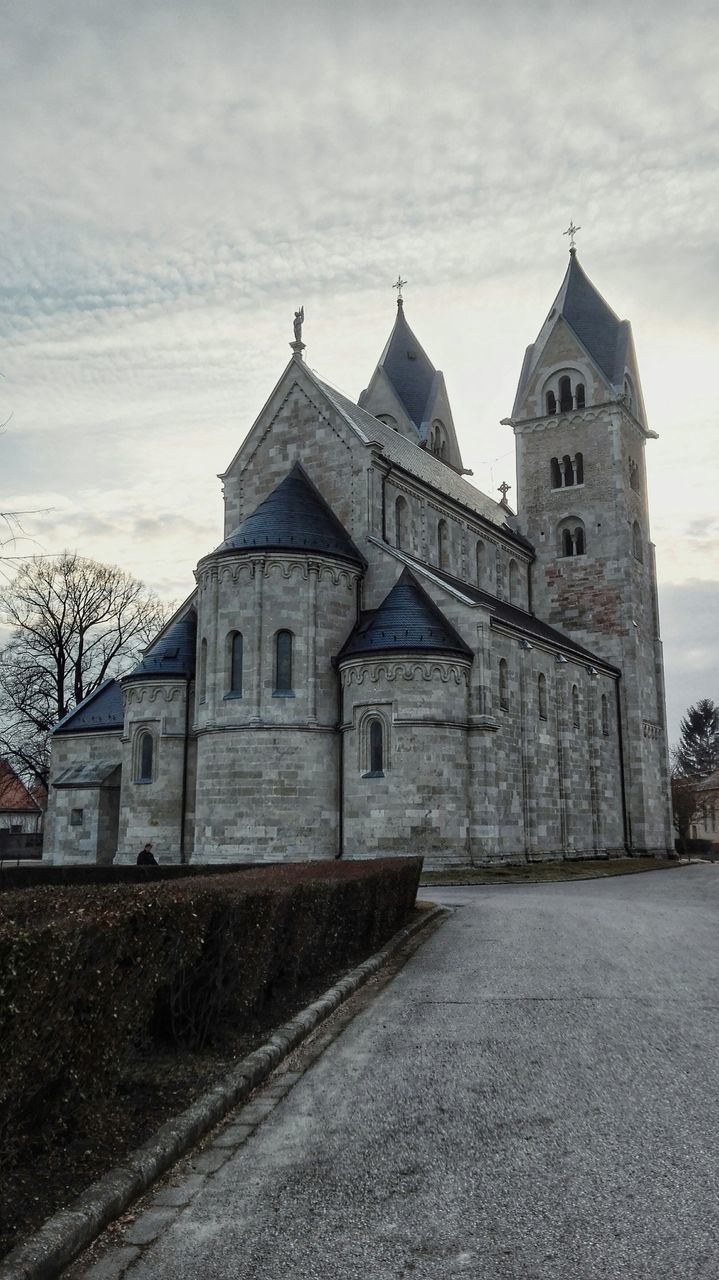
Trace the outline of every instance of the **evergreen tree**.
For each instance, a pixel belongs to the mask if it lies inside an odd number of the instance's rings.
[[[690,706],[680,725],[680,739],[676,752],[676,764],[678,772],[684,777],[700,780],[707,777],[719,768],[719,710],[711,699],[702,699],[696,705]]]

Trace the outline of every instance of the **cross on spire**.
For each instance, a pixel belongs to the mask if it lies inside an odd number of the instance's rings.
[[[398,273],[398,278],[392,287],[398,291],[397,301],[399,306],[403,304],[402,289],[407,283],[407,279],[402,279],[401,274]]]
[[[574,254],[576,250],[575,241],[575,233],[582,228],[573,224],[573,220],[570,219],[570,225],[562,234],[570,236],[570,253]]]
[[[506,504],[507,499],[507,495],[510,490],[512,486],[505,481],[503,481],[502,484],[498,486],[498,490],[502,495],[502,503]]]

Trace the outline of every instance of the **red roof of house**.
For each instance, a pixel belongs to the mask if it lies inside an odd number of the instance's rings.
[[[0,811],[37,813],[41,807],[6,759],[0,759]]]

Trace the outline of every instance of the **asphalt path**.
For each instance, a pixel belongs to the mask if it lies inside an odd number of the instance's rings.
[[[719,1276],[719,948],[719,866],[700,865],[663,872],[574,883],[425,890],[423,896],[452,906],[454,913],[319,1058],[259,1128],[125,1274],[133,1280],[175,1280],[179,1276],[248,1280],[444,1280],[454,1276],[588,1280],[597,1277],[661,1280]]]

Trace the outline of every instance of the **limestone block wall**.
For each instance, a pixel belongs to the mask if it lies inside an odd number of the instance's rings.
[[[98,787],[55,788],[52,784],[66,769],[80,765],[105,763],[120,766],[122,757],[121,734],[106,731],[58,735],[52,739],[50,780],[43,846],[43,856],[54,864],[111,862],[117,844],[117,808],[119,801],[119,776],[105,789]]]
[[[469,841],[467,743],[469,661],[413,655],[384,657],[376,655],[366,658],[354,658],[342,664],[343,797],[343,849],[345,856],[379,856],[393,854],[423,854],[429,867],[467,862]],[[383,776],[371,776],[371,728],[372,721],[381,722],[383,741]]]
[[[123,684],[125,723],[122,745],[122,783],[118,848],[118,861],[134,862],[139,851],[147,841],[152,841],[158,861],[173,863],[181,861],[183,786],[186,768],[187,698],[192,699],[192,686],[180,678],[166,677],[158,680],[126,680]],[[151,734],[153,741],[152,777],[148,780],[141,779],[140,743],[144,733]]]

